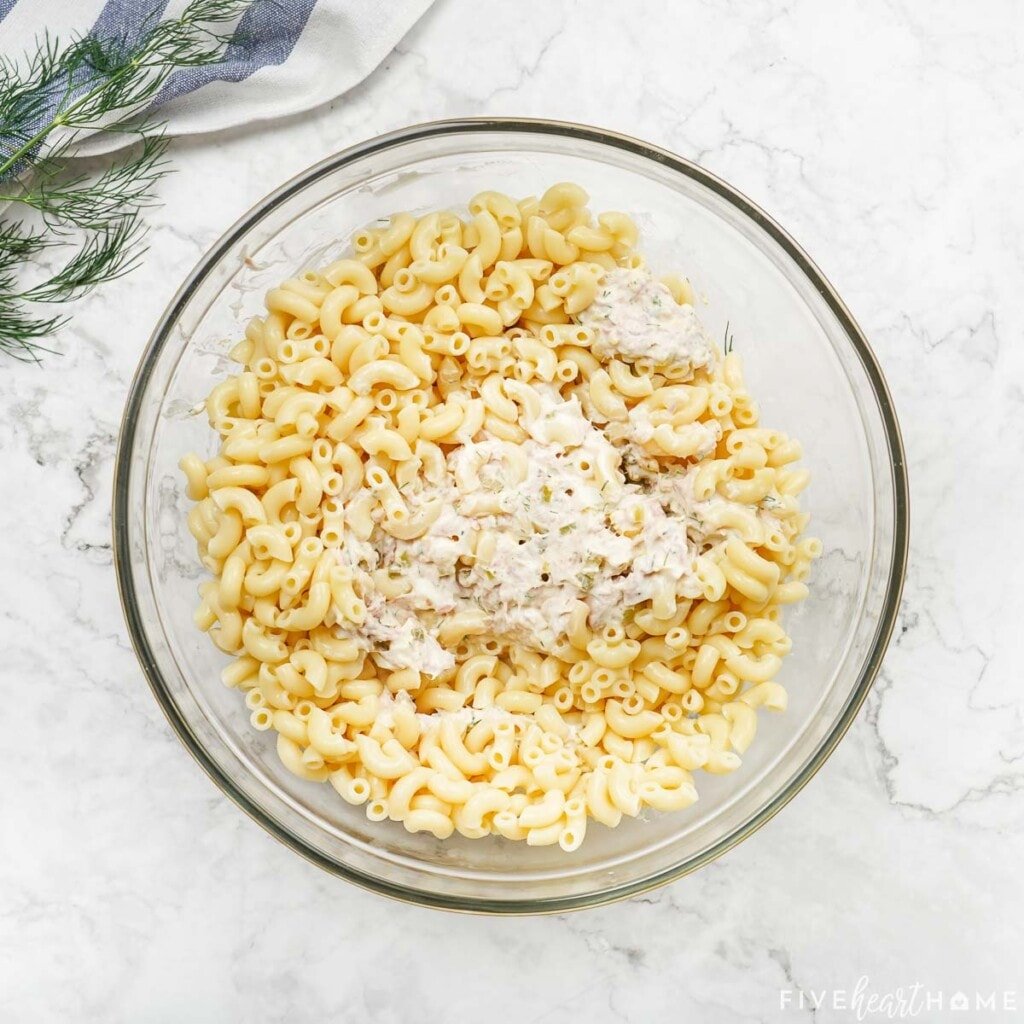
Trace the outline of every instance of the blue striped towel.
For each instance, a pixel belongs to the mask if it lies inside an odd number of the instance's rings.
[[[173,73],[158,98],[161,119],[166,121],[169,134],[182,135],[210,132],[309,110],[348,91],[377,67],[433,0],[254,0],[235,26],[225,61],[215,66],[183,68]],[[60,39],[90,33],[98,37],[132,38],[149,19],[177,16],[186,5],[185,0],[0,0],[0,54],[11,60],[35,49],[35,40],[45,32]],[[107,135],[92,140],[87,150],[96,152],[123,144],[122,137]]]

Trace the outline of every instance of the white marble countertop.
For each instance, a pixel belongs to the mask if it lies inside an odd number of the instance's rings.
[[[1024,499],[1024,302],[1024,21],[1014,0],[822,3],[806,0],[595,5],[568,1],[491,5],[485,18],[469,0],[441,0],[366,84],[327,108],[269,127],[183,142],[172,150],[179,172],[165,181],[145,266],[83,302],[44,368],[0,366],[0,673],[4,698],[0,747],[0,1021],[260,1021],[403,1022],[592,1020],[725,1022],[858,1020],[848,1004],[860,977],[879,996],[920,985],[916,1015],[945,1021],[953,992],[994,994],[1000,1009],[951,1014],[953,1020],[1008,1021],[1024,1010],[1021,943],[1024,914],[1024,732],[1018,635],[1024,620],[1015,509]],[[215,237],[264,194],[317,159],[379,132],[426,119],[479,114],[563,117],[631,133],[696,159],[746,192],[782,222],[817,260],[860,320],[887,374],[905,434],[913,496],[912,558],[900,624],[880,678],[851,733],[802,795],[753,837],[701,872],[633,902],[562,917],[501,920],[455,916],[393,904],[322,873],[267,836],[211,784],[172,735],[140,674],[122,620],[112,570],[109,503],[115,441],[128,384],[148,333],[178,283]]]

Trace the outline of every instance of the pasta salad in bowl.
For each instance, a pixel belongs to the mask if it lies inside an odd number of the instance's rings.
[[[518,202],[495,190],[469,198],[466,220],[449,211],[392,214],[384,228],[356,231],[352,255],[288,279],[266,294],[267,315],[253,319],[232,354],[244,368],[214,387],[205,410],[222,443],[214,459],[182,458],[194,507],[189,523],[213,580],[202,585],[197,622],[233,660],[221,677],[244,694],[255,728],[276,730],[280,760],[300,778],[328,782],[373,820],[398,820],[411,832],[511,839],[577,850],[591,818],[611,827],[645,809],[683,809],[697,800],[693,771],[730,772],[754,738],[758,708],[784,709],[785,691],[775,679],[791,643],[779,621],[782,607],[806,597],[805,575],[820,543],[802,537],[800,445],[761,424],[737,354],[718,351],[699,321],[685,280],[654,277],[637,250],[638,228],[624,212],[590,213],[583,188],[562,182]]]
[[[898,437],[884,391],[867,373],[859,393],[850,378],[870,354],[842,307],[815,309],[816,280],[799,292],[778,268],[809,278],[787,247],[725,192],[733,223],[691,164],[670,175],[633,154],[621,169],[623,142],[530,123],[504,129],[479,123],[427,126],[380,143],[372,171],[358,152],[315,169],[268,201],[209,257],[166,320],[184,336],[178,362],[136,382],[134,398],[159,391],[147,469],[122,440],[118,497],[143,492],[137,526],[121,502],[119,568],[133,635],[158,694],[188,744],[229,793],[281,838],[325,866],[388,894],[456,908],[515,911],[585,905],[653,885],[713,857],[783,803],[838,739],[868,687],[890,627],[902,571]],[[766,359],[752,333],[761,324],[818,353],[802,370],[847,394],[796,416],[801,386],[779,393],[779,348]],[[798,435],[820,440],[823,422],[847,415],[851,463],[872,487],[853,496],[814,494],[835,486],[835,453],[818,445],[812,489]],[[139,603],[135,569],[155,560],[174,591]],[[404,210],[380,206],[402,189],[412,146],[416,171]],[[330,231],[323,204],[343,214],[372,214]],[[575,176],[537,181],[537,156]],[[184,528],[199,547],[194,565],[180,546]],[[245,318],[225,286],[254,299]],[[805,533],[812,508],[826,543]],[[158,334],[148,367],[167,353]],[[863,437],[873,412],[876,450]],[[822,582],[805,583],[818,556]],[[711,327],[717,305],[731,326]],[[450,179],[477,186],[459,194]]]

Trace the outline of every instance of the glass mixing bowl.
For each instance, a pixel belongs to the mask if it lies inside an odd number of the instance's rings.
[[[652,146],[596,129],[556,122],[469,119],[421,125],[378,138],[323,161],[273,193],[231,228],[191,273],[162,317],[144,355],[129,395],[117,456],[114,503],[116,571],[131,637],[154,694],[183,743],[222,790],[272,834],[316,864],[361,886],[401,899],[449,909],[519,913],[579,908],[629,896],[683,875],[719,856],[770,818],[811,778],[851,724],[878,670],[897,612],[907,553],[907,484],[898,426],[882,374],[868,343],[828,281],[790,237],[750,201],[702,168]],[[728,324],[765,422],[802,440],[813,482],[802,498],[826,552],[811,572],[811,597],[786,617],[795,645],[782,673],[791,701],[785,715],[761,714],[758,737],[736,774],[698,777],[699,803],[685,811],[626,821],[614,831],[593,824],[576,854],[496,839],[438,841],[390,822],[371,823],[327,786],[298,780],[279,764],[272,735],[252,730],[241,696],[218,681],[225,659],[191,621],[202,574],[186,524],[187,501],[177,463],[186,451],[214,452],[214,435],[194,407],[231,368],[225,353],[271,284],[339,253],[353,230],[397,210],[421,211],[458,204],[485,187],[527,196],[563,179],[577,181],[589,192],[595,209],[622,209],[634,214],[642,230],[640,246],[653,266],[690,277],[712,336],[722,338]]]

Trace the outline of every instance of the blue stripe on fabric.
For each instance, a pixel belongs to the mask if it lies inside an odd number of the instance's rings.
[[[103,39],[122,39],[128,48],[137,44],[142,35],[159,20],[168,6],[169,0],[107,0],[89,34],[92,38]]]
[[[88,34],[92,38],[120,40],[126,48],[136,44],[144,32],[158,20],[168,4],[169,0],[107,0]],[[18,149],[26,137],[30,137],[52,119],[60,103],[65,99],[65,83],[56,83],[51,90],[51,95],[30,129],[18,138],[0,136],[0,157]],[[81,69],[71,88],[71,98],[77,97],[86,87],[89,76],[87,69]],[[5,179],[17,176],[24,168],[20,161],[4,175]],[[12,0],[6,11],[1,5],[0,10],[6,15],[18,0]],[[8,0],[0,0],[0,5],[7,4]],[[36,153],[41,148],[41,144],[35,148]]]
[[[172,75],[154,102],[155,107],[215,81],[240,82],[265,66],[282,64],[287,59],[298,40],[318,0],[255,0],[236,27],[222,62],[212,65],[180,69]]]
[[[0,21],[3,21],[6,17],[13,9],[19,0],[0,0]]]

